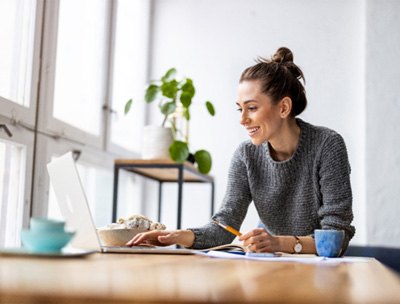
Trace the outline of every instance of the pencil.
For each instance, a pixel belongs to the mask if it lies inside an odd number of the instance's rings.
[[[228,225],[224,225],[220,223],[220,222],[216,220],[212,220],[213,222],[214,223],[228,231],[237,236],[241,236],[243,234],[232,227]]]

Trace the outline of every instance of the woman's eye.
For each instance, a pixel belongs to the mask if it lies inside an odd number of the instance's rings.
[[[237,109],[238,112],[242,112],[242,109],[240,108]]]
[[[257,107],[253,106],[252,106],[248,108],[249,111],[253,111],[257,110]]]

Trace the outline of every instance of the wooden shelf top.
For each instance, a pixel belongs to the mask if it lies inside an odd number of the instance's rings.
[[[191,162],[178,163],[170,159],[115,159],[114,164],[120,168],[158,181],[169,182],[178,182],[179,174],[178,168],[179,170],[180,166],[183,170],[183,180],[186,182],[212,182],[214,177],[200,173]]]

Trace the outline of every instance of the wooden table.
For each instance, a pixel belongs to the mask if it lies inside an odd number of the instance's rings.
[[[272,262],[241,260],[228,260],[197,256],[152,255],[126,254],[95,254],[86,258],[72,259],[21,258],[11,257],[0,257],[0,303],[116,303],[181,302],[190,303],[213,302],[230,303],[234,302],[293,303],[400,303],[400,279],[396,274],[374,259],[367,262],[343,263],[334,265],[308,264],[289,262]]]
[[[162,194],[162,186],[165,182],[178,184],[177,220],[177,229],[181,229],[182,203],[183,183],[209,183],[211,186],[211,199],[210,214],[213,215],[214,209],[214,181],[213,176],[202,174],[189,162],[179,163],[169,159],[116,159],[114,163],[113,202],[112,215],[112,222],[116,222],[117,217],[118,199],[119,170],[123,169],[159,182],[158,211],[158,221],[161,222]]]

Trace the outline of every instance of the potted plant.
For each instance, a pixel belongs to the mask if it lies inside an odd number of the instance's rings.
[[[172,142],[169,146],[168,152],[171,159],[178,162],[182,162],[189,160],[196,164],[198,169],[201,173],[206,174],[211,170],[212,164],[212,159],[210,153],[203,149],[190,153],[189,144],[189,123],[191,116],[191,108],[192,100],[195,94],[195,88],[192,79],[185,77],[179,81],[175,78],[177,72],[175,68],[171,68],[158,80],[152,81],[145,90],[145,100],[148,104],[158,99],[158,106],[163,116],[162,127],[170,127],[172,135]],[[213,104],[209,101],[205,101],[205,107],[211,116],[215,116],[215,110]],[[126,114],[130,111],[133,100],[131,99],[126,102],[124,112]]]

